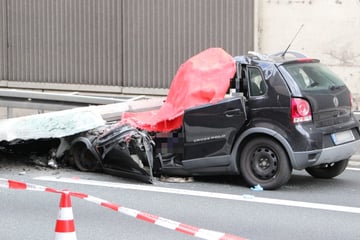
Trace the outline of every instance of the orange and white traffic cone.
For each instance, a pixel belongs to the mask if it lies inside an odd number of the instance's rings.
[[[62,192],[61,195],[60,205],[58,217],[56,222],[55,233],[55,240],[75,240],[77,239],[75,229],[73,214],[71,203],[70,193],[68,192]]]

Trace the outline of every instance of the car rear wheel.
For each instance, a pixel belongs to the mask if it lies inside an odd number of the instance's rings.
[[[291,178],[292,168],[289,162],[288,156],[280,144],[269,138],[256,138],[249,141],[242,150],[240,160],[240,171],[246,183],[250,186],[260,185],[263,189],[267,189],[269,190],[278,188],[284,184]]]
[[[310,167],[305,169],[310,175],[316,178],[329,179],[335,177],[339,175],[344,171],[348,164],[349,159],[346,159],[341,161],[333,163],[319,165],[319,166]]]

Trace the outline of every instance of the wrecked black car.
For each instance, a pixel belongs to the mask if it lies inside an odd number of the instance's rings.
[[[134,178],[152,183],[153,175],[182,176],[227,174],[233,172],[237,167],[231,163],[230,153],[236,134],[240,129],[239,122],[245,122],[245,115],[241,98],[232,98],[221,101],[217,104],[208,104],[185,111],[183,127],[167,133],[157,132],[149,132],[135,128],[126,124],[122,125],[116,124],[94,131],[89,131],[86,135],[76,138],[72,145],[72,153],[75,165],[82,171],[95,171],[102,170],[107,173]],[[224,109],[228,109],[227,116],[223,114]]]
[[[186,176],[213,175],[240,175],[249,186],[261,185],[265,189],[275,189],[285,184],[290,178],[293,169],[305,170],[315,178],[334,178],[345,170],[349,159],[357,150],[360,144],[359,123],[355,118],[351,109],[351,93],[344,83],[317,60],[292,52],[268,56],[255,53],[234,58],[220,49],[209,49],[192,58],[181,66],[172,83],[167,98],[159,110],[135,113],[129,112],[123,114],[122,119],[118,122],[89,131],[74,139],[71,149],[76,165],[80,170],[89,171],[103,170],[109,173],[132,177],[148,182],[152,181],[153,175]]]

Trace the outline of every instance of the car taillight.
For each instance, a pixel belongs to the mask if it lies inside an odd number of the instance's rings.
[[[351,92],[350,94],[350,107],[351,111],[356,111],[356,107],[355,109],[353,102],[354,104],[354,101]]]
[[[295,123],[305,122],[310,121],[312,120],[312,116],[310,107],[309,103],[305,100],[300,98],[292,98],[291,103],[292,107],[291,110],[291,114],[292,122]]]

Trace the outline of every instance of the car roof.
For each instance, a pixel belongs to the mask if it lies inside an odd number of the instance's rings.
[[[280,52],[275,54],[269,55],[259,53],[251,51],[249,51],[247,55],[239,56],[235,57],[235,61],[241,64],[250,64],[254,61],[257,62],[259,61],[271,63],[278,65],[288,64],[293,63],[316,62],[320,62],[320,60],[312,58],[309,58],[303,54],[298,52],[292,51],[287,51],[286,53]]]

